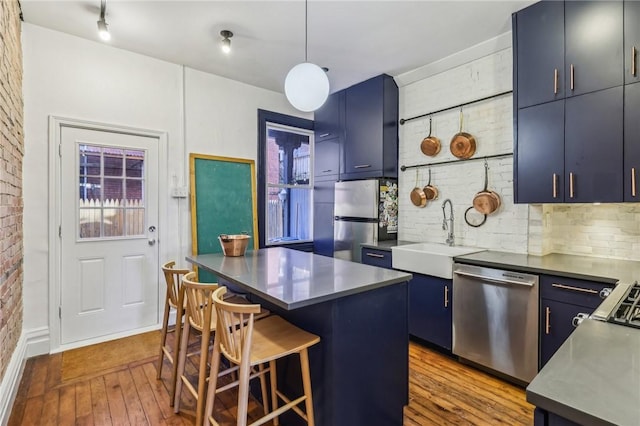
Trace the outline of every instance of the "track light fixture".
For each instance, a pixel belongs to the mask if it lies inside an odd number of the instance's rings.
[[[227,30],[223,30],[219,33],[223,38],[221,42],[221,47],[222,51],[226,54],[229,54],[231,51],[231,42],[230,38],[233,37],[233,33],[231,31]]]
[[[105,17],[106,11],[106,0],[101,0],[100,18],[97,22],[98,29],[98,33],[101,39],[105,41],[109,41],[111,37],[108,28]]]
[[[286,96],[292,106],[299,110],[306,112],[314,111],[319,108],[324,104],[328,97],[330,89],[328,78],[324,69],[315,64],[308,62],[307,54],[308,48],[308,20],[307,16],[308,2],[309,1],[305,0],[305,61],[293,67],[286,76],[284,88]]]

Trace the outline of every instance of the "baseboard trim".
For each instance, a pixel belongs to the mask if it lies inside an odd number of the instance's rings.
[[[48,327],[42,327],[34,329],[28,330],[25,333],[27,347],[26,358],[30,358],[36,356],[45,354],[49,354],[50,350],[50,331]]]
[[[22,332],[16,347],[12,355],[4,375],[0,384],[0,425],[5,426],[7,425],[23,373],[25,364],[27,349],[27,340],[26,333]]]

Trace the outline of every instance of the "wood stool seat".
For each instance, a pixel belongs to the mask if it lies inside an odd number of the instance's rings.
[[[213,411],[216,394],[235,386],[239,386],[238,399],[237,425],[246,425],[250,379],[259,376],[263,384],[264,376],[269,373],[271,389],[271,411],[268,410],[268,401],[263,387],[262,396],[265,416],[251,424],[259,425],[273,419],[275,425],[278,425],[278,416],[288,410],[293,410],[310,424],[314,425],[312,394],[308,355],[308,348],[320,342],[319,337],[297,327],[278,316],[272,316],[256,321],[255,315],[260,312],[260,305],[240,305],[224,300],[225,287],[221,287],[212,293],[218,320],[217,331],[215,336],[209,381],[206,410],[206,424],[218,424],[213,417]],[[299,353],[304,394],[292,400],[277,389],[276,359]],[[237,381],[218,388],[217,383],[218,376],[239,369]],[[218,372],[222,355],[235,367],[222,372]],[[305,412],[297,406],[304,402]],[[284,401],[285,405],[279,406],[279,399]]]

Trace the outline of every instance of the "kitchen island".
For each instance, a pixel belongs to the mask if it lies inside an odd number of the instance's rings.
[[[218,276],[220,283],[227,285],[233,290],[247,293],[250,299],[300,327],[321,337],[321,343],[310,348],[309,354],[316,424],[329,426],[350,425],[398,425],[403,423],[403,408],[408,402],[408,316],[407,281],[411,279],[411,274],[380,268],[284,248],[269,248],[248,252],[242,257],[226,257],[221,254],[206,254],[186,257],[188,261]],[[283,362],[278,369],[278,383],[286,383],[285,391],[296,395],[301,392],[299,361]],[[282,424],[292,424],[300,419],[294,415],[283,420]]]

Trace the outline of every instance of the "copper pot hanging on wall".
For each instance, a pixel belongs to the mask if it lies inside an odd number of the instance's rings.
[[[418,207],[425,207],[427,203],[427,198],[425,193],[423,189],[418,186],[418,169],[416,169],[416,181],[415,186],[412,190],[410,194],[411,203]]]
[[[425,155],[433,157],[439,153],[441,149],[441,144],[440,139],[435,136],[432,136],[432,119],[430,116],[429,121],[429,133],[427,137],[422,140],[421,145],[421,150]]]
[[[460,125],[459,132],[454,135],[450,143],[450,150],[453,155],[458,158],[462,159],[466,159],[470,158],[475,154],[476,150],[476,142],[475,137],[468,133],[463,131],[463,118],[462,107],[460,110]]]
[[[499,195],[495,192],[488,189],[488,164],[485,159],[485,182],[484,189],[475,195],[473,201],[473,207],[480,213],[487,215],[491,214],[498,210],[501,205],[501,200]]]

